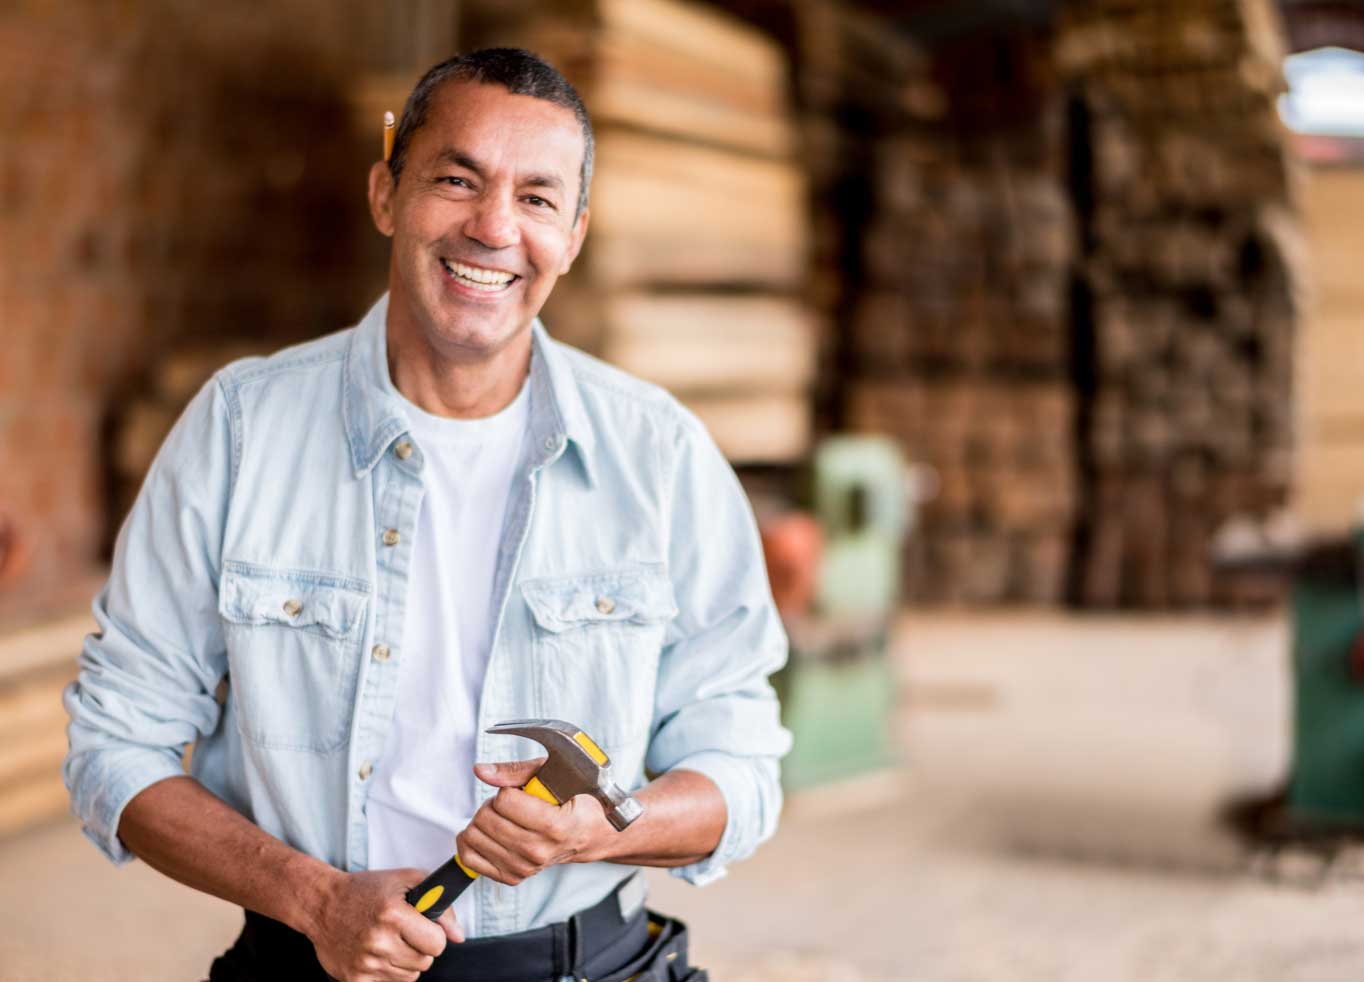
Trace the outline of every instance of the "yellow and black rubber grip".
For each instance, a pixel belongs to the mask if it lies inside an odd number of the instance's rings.
[[[480,874],[464,866],[457,854],[430,874],[419,884],[406,894],[406,901],[429,919],[435,920],[471,885],[478,879]],[[553,805],[560,805],[559,801],[537,777],[533,777],[522,790]]]

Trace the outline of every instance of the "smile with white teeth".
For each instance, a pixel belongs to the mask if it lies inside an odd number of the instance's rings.
[[[511,273],[472,266],[442,258],[441,262],[445,270],[460,284],[476,290],[488,292],[496,292],[504,289],[517,277]]]

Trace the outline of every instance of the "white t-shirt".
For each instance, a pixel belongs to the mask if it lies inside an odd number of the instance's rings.
[[[455,851],[455,836],[474,816],[476,779],[472,772],[479,701],[490,653],[493,627],[492,591],[506,507],[529,419],[529,386],[525,384],[513,402],[493,417],[471,420],[436,417],[409,405],[410,431],[424,455],[424,492],[414,545],[394,722],[375,772],[367,807],[370,868],[416,867],[428,871],[447,861]],[[471,930],[472,895],[468,892],[456,902],[457,916]]]

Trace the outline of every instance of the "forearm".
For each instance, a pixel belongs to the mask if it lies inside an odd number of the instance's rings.
[[[685,770],[676,770],[664,773],[634,794],[644,807],[643,815],[622,832],[605,835],[595,850],[580,858],[584,861],[601,860],[625,864],[661,867],[677,867],[696,862],[708,856],[718,845],[726,825],[727,809],[723,795],[711,779],[699,773]]]
[[[343,874],[325,863],[289,847],[245,818],[191,777],[183,776],[157,781],[135,796],[125,808],[117,832],[126,847],[153,868],[188,886],[275,919],[310,935],[315,915],[328,891]]]

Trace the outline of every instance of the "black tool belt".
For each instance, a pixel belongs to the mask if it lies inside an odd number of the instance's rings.
[[[473,939],[448,946],[420,978],[440,982],[558,982],[566,976],[591,982],[708,982],[706,972],[688,967],[686,926],[681,922],[640,908],[627,917],[622,915],[617,889],[598,903],[559,923],[511,935]],[[305,936],[272,919],[247,910],[245,927],[232,948],[213,962],[209,982],[327,982],[328,977],[317,961],[312,943]]]

